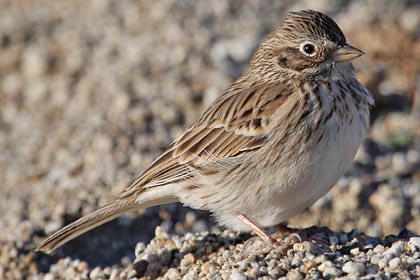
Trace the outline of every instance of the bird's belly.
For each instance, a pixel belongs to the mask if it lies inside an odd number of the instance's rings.
[[[254,208],[248,214],[256,223],[263,227],[272,226],[283,222],[311,205],[322,196],[327,193],[350,166],[360,144],[365,128],[359,123],[354,123],[346,125],[337,122],[337,124],[332,123],[329,130],[324,132],[323,140],[319,144],[308,145],[302,153],[286,165],[275,166],[275,170],[267,171],[267,175],[272,174],[271,178],[267,178],[266,184],[260,194],[260,202],[255,204],[259,206]],[[335,129],[339,124],[339,130]]]
[[[258,225],[262,227],[269,227],[283,222],[311,205],[323,195],[327,193],[350,166],[355,155],[366,127],[362,120],[356,118],[352,121],[344,121],[338,116],[334,116],[322,130],[312,133],[311,139],[297,151],[293,148],[293,144],[305,135],[297,133],[292,136],[282,150],[260,151],[265,155],[270,154],[267,161],[256,161],[252,159],[248,162],[253,165],[247,167],[248,172],[237,173],[226,177],[220,171],[219,177],[211,176],[199,178],[200,187],[191,189],[187,192],[180,192],[179,198],[182,203],[194,208],[209,210],[214,214],[219,224],[235,230],[247,231],[251,229],[236,217],[237,214],[246,215]],[[263,155],[253,155],[257,158],[265,159]],[[241,166],[245,166],[245,161]]]

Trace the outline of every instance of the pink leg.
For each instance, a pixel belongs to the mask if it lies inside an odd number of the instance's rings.
[[[251,230],[265,242],[271,245],[276,241],[272,238],[267,234],[257,225],[250,219],[245,215],[237,215],[236,217],[251,228]]]
[[[275,238],[277,234],[274,234],[272,237],[263,231],[258,225],[245,215],[237,215],[236,217],[240,220],[245,224],[249,226],[252,231],[262,240],[268,245],[262,250],[254,251],[250,251],[246,248],[247,246],[245,245],[245,252],[248,254],[261,254],[269,253],[273,248],[274,245],[279,251],[284,253],[294,244],[301,241],[300,236],[295,232],[299,231],[292,229],[280,223],[277,227],[282,237],[283,236],[288,235],[284,239],[282,244],[279,244]],[[251,238],[245,243],[253,243]]]

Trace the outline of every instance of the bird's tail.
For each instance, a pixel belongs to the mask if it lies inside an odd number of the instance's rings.
[[[87,215],[66,226],[53,234],[43,241],[36,249],[38,251],[43,251],[47,253],[50,253],[60,246],[82,234],[90,230],[114,219],[131,210],[137,209],[139,207],[134,203],[125,201],[117,200],[102,207],[94,212]]]

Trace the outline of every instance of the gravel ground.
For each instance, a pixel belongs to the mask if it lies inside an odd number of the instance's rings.
[[[0,0],[0,229],[0,279],[108,279],[143,277],[152,279],[157,277],[195,279],[203,277],[224,279],[329,278],[415,278],[420,277],[420,94],[420,9],[419,1],[277,1],[199,1],[108,1]],[[290,220],[289,224],[297,227],[326,226],[332,230],[318,235],[316,240],[304,240],[283,254],[274,250],[268,254],[245,254],[243,247],[249,235],[225,232],[214,225],[208,213],[189,209],[176,204],[156,207],[128,215],[86,234],[64,246],[51,256],[32,252],[36,245],[48,234],[111,200],[153,160],[189,124],[193,123],[203,109],[244,70],[253,51],[265,36],[279,24],[287,11],[310,7],[326,12],[336,19],[351,43],[368,53],[356,61],[358,77],[374,94],[377,106],[372,109],[372,128],[357,155],[353,167],[330,192],[309,209]]]

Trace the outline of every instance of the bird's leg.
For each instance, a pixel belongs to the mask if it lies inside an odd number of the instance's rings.
[[[273,248],[273,245],[277,243],[276,240],[271,237],[262,229],[250,219],[245,215],[237,215],[236,217],[245,224],[249,226],[251,229],[258,237],[255,237],[249,239],[245,242],[243,252],[241,252],[245,255],[251,255],[266,254],[270,252]],[[264,242],[266,246],[262,248],[257,249],[253,249],[255,242],[255,238],[259,239],[258,238]]]
[[[271,236],[264,232],[258,225],[245,215],[237,215],[236,217],[251,228],[254,233],[262,240],[266,243],[267,247],[266,245],[262,250],[249,250],[248,246],[254,242],[254,239],[250,239],[246,242],[244,251],[247,253],[256,254],[262,254],[269,253],[274,247],[281,252],[284,253],[296,243],[301,241],[301,237],[295,232],[299,230],[295,230],[283,225],[279,225],[278,228],[281,232],[282,236],[287,235],[283,240],[282,244],[278,243],[275,237],[276,235]]]
[[[267,245],[271,245],[277,241],[271,237],[266,233],[257,225],[250,219],[245,215],[237,215],[236,217],[251,228],[254,233],[264,241]]]

